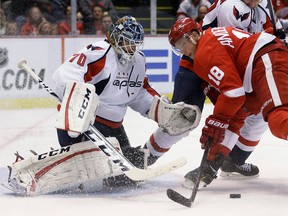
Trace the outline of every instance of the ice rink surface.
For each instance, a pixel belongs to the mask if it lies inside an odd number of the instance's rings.
[[[212,112],[212,105],[206,105],[200,126],[187,137],[171,148],[167,154],[158,160],[154,166],[170,161],[184,155],[187,159],[187,164],[181,168],[168,174],[149,180],[140,187],[131,189],[123,188],[116,189],[112,191],[108,190],[100,193],[80,194],[82,193],[49,195],[33,197],[19,197],[3,187],[0,188],[0,216],[7,216],[64,216],[94,215],[101,216],[173,216],[219,216],[251,216],[288,216],[288,142],[273,137],[268,130],[248,161],[257,165],[260,169],[260,174],[258,178],[242,180],[229,180],[219,177],[208,187],[199,191],[191,209],[172,202],[166,195],[166,190],[170,188],[174,189],[190,198],[191,191],[181,186],[185,174],[199,165],[203,152],[200,147],[199,138],[205,117]],[[15,161],[14,153],[18,151],[22,156],[28,157],[32,154],[28,151],[32,149],[39,153],[49,152],[50,147],[59,148],[54,125],[56,114],[56,109],[32,109],[28,110],[10,110],[0,111],[1,124],[0,129],[0,182],[7,182],[8,171],[5,167]],[[143,145],[151,134],[157,127],[156,123],[142,117],[129,109],[123,124],[133,146]],[[228,194],[237,193],[242,195],[242,199],[230,199]]]

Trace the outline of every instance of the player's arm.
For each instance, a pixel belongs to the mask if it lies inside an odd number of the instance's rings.
[[[241,79],[236,68],[233,63],[232,59],[230,60],[228,59],[232,58],[227,54],[227,50],[223,46],[217,43],[214,47],[212,42],[210,49],[217,50],[219,54],[216,56],[210,56],[206,54],[206,58],[204,59],[198,58],[200,59],[194,62],[195,70],[201,71],[202,68],[201,78],[220,90],[221,94],[218,96],[217,101],[214,108],[213,114],[208,117],[205,122],[205,125],[202,131],[202,135],[200,141],[204,147],[208,139],[212,139],[212,147],[216,146],[221,153],[222,149],[225,155],[226,155],[231,151],[224,146],[220,145],[223,141],[225,137],[225,132],[228,128],[231,119],[235,114],[242,106],[245,100],[245,94]],[[213,158],[216,154],[215,154],[209,158]],[[205,66],[205,62],[210,62],[207,64]],[[208,51],[205,53],[212,53]]]

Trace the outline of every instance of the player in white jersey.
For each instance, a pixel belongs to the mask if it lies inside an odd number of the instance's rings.
[[[267,4],[267,0],[221,0],[216,0],[214,4],[210,8],[208,12],[204,17],[202,26],[203,30],[207,29],[209,27],[226,26],[230,26],[238,28],[251,33],[255,33],[269,29],[271,27],[273,27],[271,22],[270,13]],[[281,23],[277,20],[276,25],[276,29],[282,29]]]
[[[54,85],[53,88],[58,96],[64,96],[66,85],[69,81],[73,81],[92,84],[96,87],[96,93],[99,98],[99,104],[96,114],[96,118],[94,125],[105,137],[116,137],[120,144],[123,153],[136,167],[144,168],[144,154],[141,148],[133,148],[130,144],[122,123],[128,107],[138,112],[143,116],[156,121],[160,127],[153,133],[143,147],[149,150],[150,155],[147,160],[148,166],[153,164],[156,160],[171,148],[171,146],[187,135],[188,131],[198,125],[200,119],[192,123],[197,123],[190,127],[185,128],[184,124],[187,120],[181,113],[178,119],[182,121],[174,128],[176,121],[168,122],[168,129],[160,123],[170,118],[165,113],[178,107],[190,109],[192,106],[181,103],[175,106],[167,104],[163,99],[149,84],[146,74],[146,67],[145,56],[140,50],[143,44],[144,34],[143,26],[133,17],[129,16],[125,16],[112,25],[106,35],[107,39],[93,43],[84,48],[65,61],[53,74]],[[65,146],[80,142],[85,139],[84,134],[74,138],[68,131],[57,129],[60,146]],[[137,120],[135,120],[135,126],[144,131],[145,125],[137,125]],[[171,109],[165,109],[166,105],[171,107]],[[198,108],[194,106],[191,110],[195,108],[198,113]],[[175,131],[169,132],[169,128]]]
[[[272,27],[272,23],[270,17],[269,10],[267,6],[267,0],[216,0],[212,6],[209,9],[203,20],[202,29],[205,30],[210,27],[227,26],[235,27],[251,33],[255,33],[267,30],[270,32]],[[240,136],[231,152],[223,164],[221,168],[222,171],[221,176],[228,176],[236,174],[242,174],[243,176],[252,177],[258,176],[259,170],[257,166],[245,162],[259,142],[264,133],[268,129],[268,125],[262,118],[261,114],[256,115],[249,115],[246,119],[244,126],[240,131]],[[185,176],[184,186],[191,187],[195,181],[200,170],[198,168],[189,172]],[[279,21],[276,24],[278,36],[283,39],[284,39],[282,27]],[[209,184],[213,180],[215,176],[212,176],[206,179],[205,184]]]

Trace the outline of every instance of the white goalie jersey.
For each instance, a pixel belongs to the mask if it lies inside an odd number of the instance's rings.
[[[67,82],[74,81],[89,83],[95,85],[97,94],[99,97],[100,103],[96,115],[108,120],[115,122],[122,122],[128,106],[140,113],[146,117],[154,96],[154,95],[159,94],[149,85],[146,73],[146,64],[144,54],[139,51],[135,52],[134,61],[128,61],[122,66],[118,59],[117,54],[111,45],[105,41],[99,41],[81,50],[63,63],[53,74],[54,85],[52,89],[62,98]]]

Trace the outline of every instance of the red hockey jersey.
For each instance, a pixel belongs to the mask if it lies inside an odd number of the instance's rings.
[[[253,62],[256,54],[261,48],[275,39],[275,36],[263,32],[252,35],[241,30],[229,27],[220,27],[216,28],[211,28],[205,31],[203,35],[198,42],[194,62],[194,72],[201,78],[220,90],[221,94],[218,99],[214,109],[214,114],[218,114],[225,118],[230,119],[245,102],[246,98],[246,93],[250,93],[253,91],[251,78]],[[226,107],[228,103],[230,107]]]

